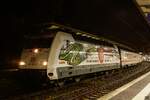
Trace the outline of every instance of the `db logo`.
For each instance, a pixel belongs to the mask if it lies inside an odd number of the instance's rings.
[[[102,48],[98,48],[98,52],[99,62],[102,63],[103,63],[104,59],[104,49]]]

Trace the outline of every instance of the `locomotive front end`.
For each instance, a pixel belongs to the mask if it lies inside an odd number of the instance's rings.
[[[46,69],[47,67],[47,62],[48,64],[47,60],[48,61],[49,48],[33,48],[29,49],[24,49],[22,53],[21,60],[19,63],[19,68],[22,69]]]
[[[35,37],[29,37],[25,38],[25,41],[23,50],[21,55],[21,59],[19,63],[19,69],[38,69],[36,70],[41,69],[47,69],[48,59],[49,54],[50,50],[51,43],[53,39],[53,36],[37,36]]]

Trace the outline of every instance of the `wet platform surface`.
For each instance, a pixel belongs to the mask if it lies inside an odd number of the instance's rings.
[[[108,94],[107,94],[97,100],[150,100],[150,72],[147,73],[138,78],[123,86],[113,91]]]

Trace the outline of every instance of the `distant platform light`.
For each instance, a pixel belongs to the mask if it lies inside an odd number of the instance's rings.
[[[50,29],[58,29],[59,27],[60,26],[53,25],[50,27],[47,28]]]
[[[83,33],[78,32],[75,34],[80,35]]]
[[[86,36],[89,38],[92,36],[88,35]]]
[[[86,34],[82,34],[82,36],[86,36]]]

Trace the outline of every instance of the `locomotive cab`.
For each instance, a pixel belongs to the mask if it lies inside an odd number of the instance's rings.
[[[25,43],[24,42],[24,46],[21,56],[21,61],[19,63],[19,69],[30,70],[34,70],[34,69],[38,70],[42,69],[40,70],[45,70],[47,69],[48,59],[49,54],[50,50],[51,44],[55,35],[53,34],[48,35],[50,36],[45,35],[47,36],[41,35],[43,36],[26,36],[24,41]]]

